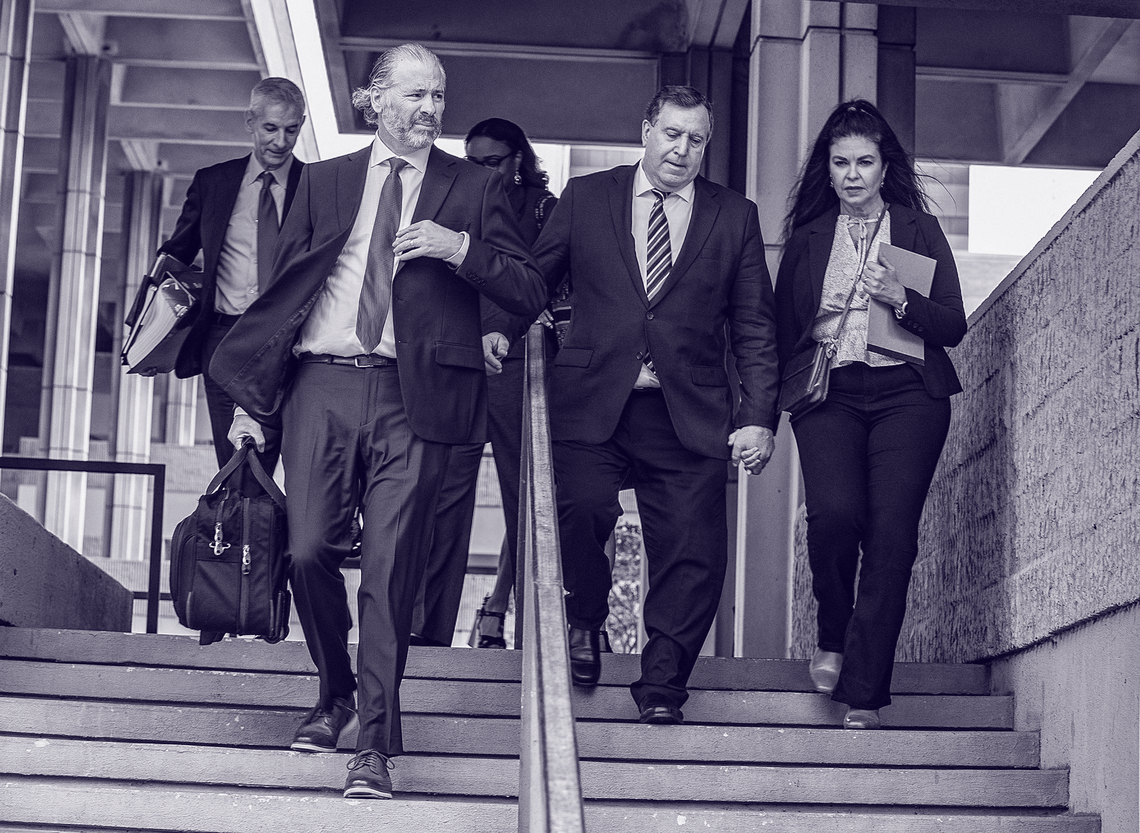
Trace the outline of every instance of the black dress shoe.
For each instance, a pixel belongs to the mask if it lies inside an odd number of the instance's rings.
[[[569,631],[569,652],[572,680],[575,685],[590,687],[597,686],[600,675],[599,631],[581,629],[570,626]]]
[[[675,725],[683,723],[683,714],[679,708],[660,695],[648,695],[639,705],[640,711],[639,722],[644,724]]]
[[[319,752],[335,752],[340,735],[345,731],[350,729],[358,722],[353,703],[339,698],[334,700],[332,706],[326,709],[319,704],[310,712],[296,733],[290,748],[296,751]]]
[[[395,767],[389,758],[376,750],[365,750],[356,754],[347,765],[349,772],[343,793],[345,799],[392,799],[392,783],[389,771]]]

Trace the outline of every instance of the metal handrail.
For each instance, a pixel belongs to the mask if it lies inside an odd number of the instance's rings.
[[[158,633],[159,602],[161,597],[162,525],[164,508],[165,464],[101,461],[76,461],[47,458],[6,456],[0,456],[0,468],[22,470],[141,475],[154,477],[154,488],[151,515],[151,539],[150,544],[146,618],[146,633]]]
[[[570,694],[571,689],[567,633],[545,380],[545,328],[536,324],[527,333],[523,409],[518,575],[516,579],[517,617],[522,626],[522,714],[519,791],[519,831],[526,833],[583,833],[584,821],[577,748]]]

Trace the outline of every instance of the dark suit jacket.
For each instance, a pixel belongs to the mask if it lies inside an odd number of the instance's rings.
[[[573,288],[571,318],[564,343],[555,358],[551,376],[550,415],[553,439],[601,443],[611,438],[637,377],[646,351],[650,351],[675,430],[685,448],[707,457],[729,458],[728,437],[734,424],[776,428],[777,370],[773,297],[756,206],[738,194],[697,177],[691,219],[682,250],[674,255],[670,277],[651,303],[647,298],[631,231],[634,166],[626,166],[570,180],[534,247],[550,293],[568,276]],[[739,401],[735,403],[728,370],[726,330],[740,381]],[[509,334],[520,332],[516,321]]]
[[[928,392],[933,397],[944,398],[963,390],[944,348],[956,346],[966,333],[966,321],[957,271],[949,245],[936,217],[904,207],[890,204],[891,244],[935,259],[937,263],[929,298],[907,288],[907,313],[900,325],[924,339],[926,346],[925,366],[914,365],[922,375]],[[811,329],[819,307],[827,264],[831,254],[838,212],[836,207],[795,230],[785,246],[776,284],[777,328],[781,371],[795,355],[814,348]]]
[[[398,366],[405,409],[412,429],[425,440],[455,444],[486,441],[485,373],[480,326],[480,292],[502,307],[534,320],[544,303],[541,278],[531,253],[522,241],[498,175],[432,147],[413,221],[432,220],[445,228],[470,234],[469,252],[457,271],[438,258],[419,258],[404,262],[394,277],[392,299]],[[211,375],[247,413],[265,424],[274,424],[295,365],[292,346],[351,232],[362,197],[371,149],[370,145],[353,154],[305,166],[293,208],[283,226],[270,286],[241,317],[220,345],[210,366]]]
[[[225,234],[240,188],[241,182],[250,158],[248,154],[243,157],[198,170],[188,190],[181,214],[171,237],[159,248],[187,264],[193,263],[200,250],[203,256],[203,294],[201,311],[177,359],[175,373],[180,379],[203,373],[201,348],[204,335],[213,322],[215,314],[216,269]],[[287,217],[304,165],[294,157],[289,171],[283,209]]]

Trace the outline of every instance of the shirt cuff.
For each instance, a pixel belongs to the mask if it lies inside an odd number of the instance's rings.
[[[460,232],[463,239],[459,250],[444,260],[445,262],[455,268],[461,267],[469,249],[470,237],[466,231]]]

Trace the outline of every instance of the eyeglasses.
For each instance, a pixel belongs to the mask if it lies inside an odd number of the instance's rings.
[[[497,168],[507,156],[489,156],[481,158],[468,155],[465,157],[467,160],[476,164],[490,168]]]

